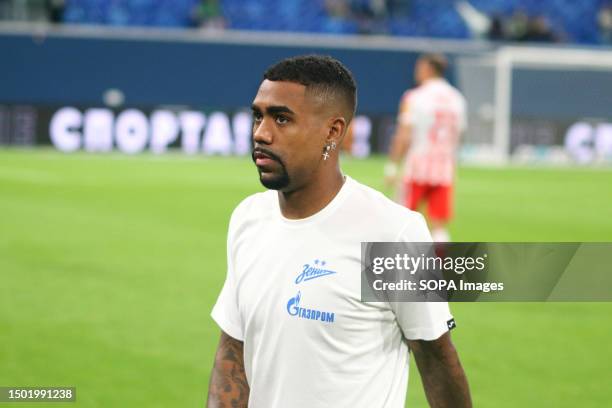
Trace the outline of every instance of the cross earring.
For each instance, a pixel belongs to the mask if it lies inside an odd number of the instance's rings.
[[[335,141],[332,141],[331,143],[325,146],[325,150],[323,154],[323,160],[327,160],[328,159],[330,155],[329,152],[333,150],[335,150],[336,146],[337,146]]]
[[[327,145],[323,154],[323,160],[327,160],[328,159],[330,155],[329,154],[330,149],[331,151],[331,146],[329,145]]]

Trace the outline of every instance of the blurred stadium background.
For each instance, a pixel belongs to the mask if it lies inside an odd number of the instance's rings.
[[[448,79],[468,97],[470,126],[461,147],[456,196],[457,210],[451,233],[459,241],[612,241],[612,3],[607,1],[449,0],[0,0],[0,386],[77,386],[77,407],[202,407],[219,331],[208,315],[224,279],[226,225],[233,207],[245,196],[261,189],[250,161],[250,104],[266,66],[282,57],[305,53],[328,53],[344,61],[355,74],[359,85],[359,109],[343,159],[347,174],[383,191],[382,170],[400,95],[412,85],[412,68],[420,52],[445,52],[453,65]],[[611,405],[610,303],[453,304],[459,327],[454,336],[470,381],[476,407],[602,407]],[[414,366],[407,407],[427,406]]]

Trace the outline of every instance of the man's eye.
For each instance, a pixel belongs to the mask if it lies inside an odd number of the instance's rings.
[[[261,113],[255,112],[253,114],[253,121],[256,122],[260,122],[262,120],[262,116]]]
[[[282,125],[287,123],[290,121],[284,116],[278,116],[277,115],[276,120],[277,123]]]

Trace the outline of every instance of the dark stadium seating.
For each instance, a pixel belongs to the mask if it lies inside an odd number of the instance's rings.
[[[363,30],[363,20],[349,17],[330,17],[326,11],[325,0],[219,0],[223,15],[229,28],[248,30],[342,33],[355,33]],[[64,17],[65,22],[76,23],[172,27],[182,27],[192,25],[192,12],[199,0],[68,0]],[[580,43],[597,43],[598,38],[596,18],[600,0],[539,0],[470,0],[471,4],[486,14],[508,16],[517,9],[524,10],[527,14],[545,16],[556,31],[569,41]],[[443,38],[468,38],[469,31],[454,7],[455,0],[407,0],[407,14],[388,15],[371,31],[401,36],[421,36]],[[362,2],[367,0],[345,0]]]
[[[64,16],[64,21],[70,23],[101,24],[119,26],[148,26],[171,27],[182,27],[190,25],[192,8],[197,4],[199,0],[118,0],[114,1],[102,0],[68,0]]]
[[[597,13],[602,2],[598,0],[542,0],[538,1],[528,0],[470,0],[471,4],[480,10],[489,14],[499,13],[505,15],[510,15],[515,9],[519,8],[525,11],[530,15],[542,15],[547,17],[555,28],[566,34],[571,42],[584,43],[598,43],[597,18]],[[437,3],[451,3],[451,1],[433,0]],[[427,0],[419,0],[414,3],[427,3]]]

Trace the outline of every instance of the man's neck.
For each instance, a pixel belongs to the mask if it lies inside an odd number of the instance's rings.
[[[310,183],[302,188],[289,192],[278,192],[279,203],[281,212],[284,217],[290,219],[303,219],[315,214],[327,206],[336,196],[344,184],[345,179],[338,168],[329,176]]]
[[[421,83],[424,84],[438,82],[442,80],[446,80],[442,77],[438,76],[433,76],[428,78],[427,78]]]

